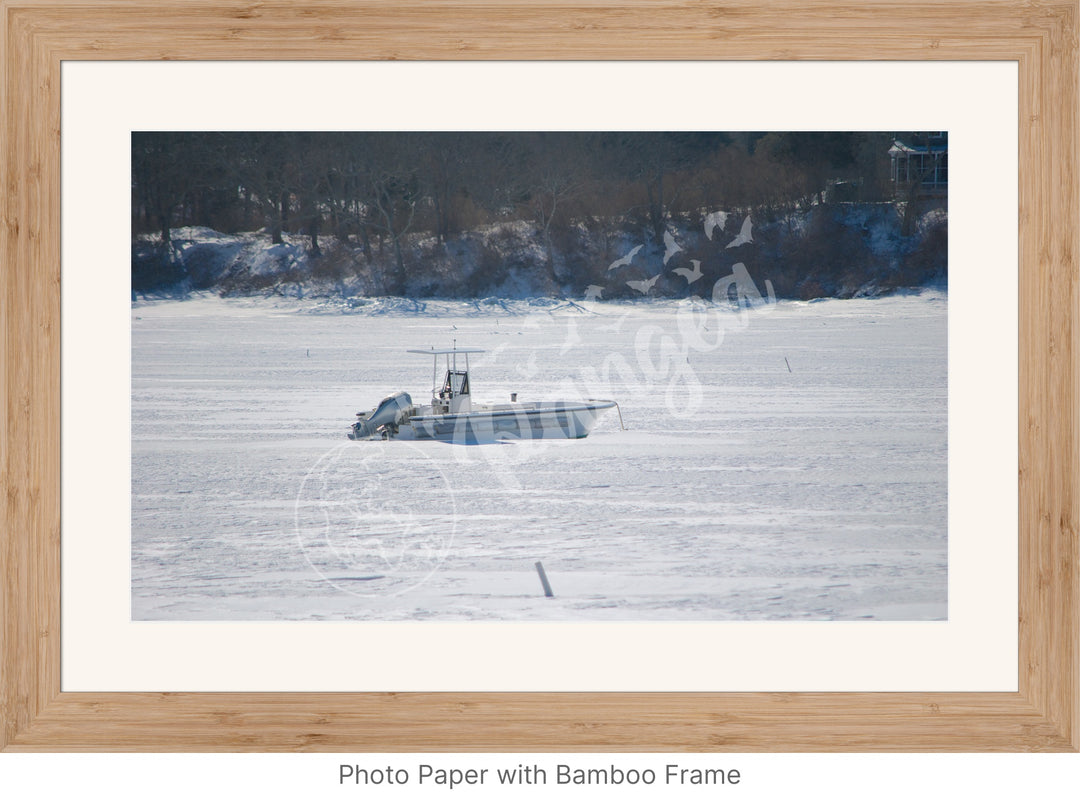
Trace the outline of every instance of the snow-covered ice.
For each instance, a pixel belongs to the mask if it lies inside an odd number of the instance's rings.
[[[874,299],[783,302],[746,312],[700,302],[569,303],[549,301],[301,301],[205,298],[137,304],[132,310],[132,616],[138,620],[557,620],[944,619],[947,615],[947,298],[942,291]],[[400,390],[423,403],[431,387],[431,367],[407,348],[448,347],[454,342],[489,351],[473,359],[472,385],[475,400],[614,398],[627,428],[610,409],[585,440],[510,441],[466,446],[435,442],[348,442],[345,435],[355,413]],[[556,596],[545,598],[535,568],[542,561]]]

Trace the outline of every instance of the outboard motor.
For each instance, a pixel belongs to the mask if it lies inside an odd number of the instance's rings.
[[[412,408],[411,396],[403,391],[382,400],[372,413],[365,418],[356,422],[347,436],[352,440],[364,439],[373,435],[383,426],[388,426],[398,423],[402,415],[408,410]]]

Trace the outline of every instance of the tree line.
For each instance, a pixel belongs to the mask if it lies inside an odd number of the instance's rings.
[[[716,209],[791,209],[819,199],[831,181],[848,181],[861,202],[890,199],[888,150],[893,134],[874,132],[232,132],[136,132],[132,134],[132,234],[155,233],[167,244],[174,226],[203,225],[224,233],[265,229],[276,244],[284,232],[303,233],[317,255],[320,236],[328,232],[370,254],[373,247],[391,247],[398,270],[404,273],[402,241],[415,232],[435,234],[441,242],[466,229],[515,218],[534,221],[551,261],[558,233],[582,218],[625,218],[651,230],[659,241],[671,212]]]

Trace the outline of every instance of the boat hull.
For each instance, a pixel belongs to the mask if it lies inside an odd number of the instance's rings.
[[[612,401],[579,402],[532,402],[482,408],[463,413],[414,416],[399,426],[396,438],[401,439],[432,439],[457,442],[469,442],[505,439],[578,439],[586,437],[594,426],[601,411],[616,406]]]

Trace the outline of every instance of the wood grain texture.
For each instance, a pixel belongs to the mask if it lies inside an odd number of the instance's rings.
[[[1080,745],[1080,582],[1077,475],[1080,386],[1078,330],[1077,1],[965,0],[931,3],[797,1],[675,2],[656,0],[625,6],[610,0],[511,2],[504,0],[270,2],[110,0],[103,2],[0,0],[3,88],[0,181],[0,330],[3,334],[0,525],[0,747],[6,750],[331,751],[509,750],[564,751],[1077,750]],[[63,693],[60,688],[59,177],[59,68],[64,59],[997,59],[1018,61],[1020,74],[1020,466],[1018,470],[1020,573],[1019,693],[495,694],[412,693],[326,694]]]

